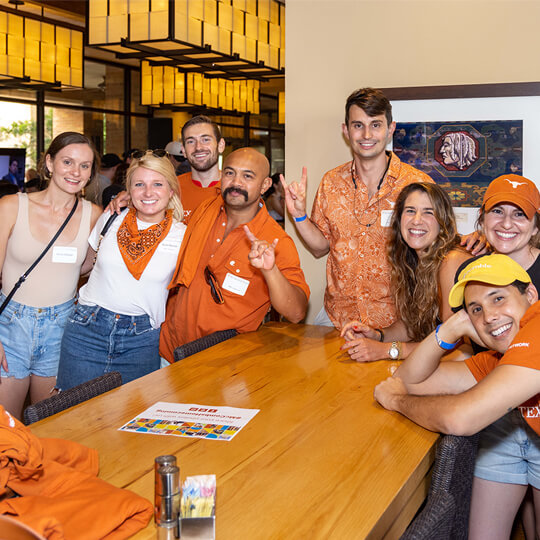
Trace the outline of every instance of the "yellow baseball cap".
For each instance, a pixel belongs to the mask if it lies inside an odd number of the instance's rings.
[[[464,296],[464,291],[467,283],[473,281],[492,285],[505,286],[509,285],[517,280],[527,283],[531,283],[531,278],[522,266],[506,255],[500,254],[492,254],[477,258],[465,267],[460,273],[457,281],[451,290],[449,296],[449,303],[451,307],[458,307],[463,304]]]

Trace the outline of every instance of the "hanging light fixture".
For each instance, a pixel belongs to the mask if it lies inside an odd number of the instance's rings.
[[[141,104],[153,106],[171,105],[178,106],[205,106],[206,108],[245,113],[259,114],[260,108],[259,94],[260,90],[260,82],[256,80],[231,80],[220,78],[209,78],[199,73],[184,73],[175,68],[168,66],[151,66],[149,62],[143,61],[141,65]]]
[[[0,5],[0,87],[27,87],[31,88],[42,87],[83,87],[83,32],[67,26],[5,8]]]
[[[261,80],[284,75],[284,49],[285,6],[276,0],[89,0],[88,33],[89,45],[113,52],[120,58],[136,58],[149,61],[154,65],[165,65],[179,68],[185,72],[199,73],[222,78],[251,78]]]

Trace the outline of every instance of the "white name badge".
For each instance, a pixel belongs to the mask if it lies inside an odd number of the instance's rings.
[[[382,210],[381,213],[381,226],[384,227],[390,227],[393,214],[393,210]]]
[[[222,285],[222,288],[228,291],[232,292],[241,296],[244,296],[249,285],[250,281],[230,273],[227,273]]]
[[[159,244],[158,249],[158,250],[162,252],[167,253],[177,254],[180,248],[180,242],[178,241],[164,240]]]
[[[77,248],[75,247],[53,246],[52,261],[54,263],[65,263],[72,264],[76,263],[77,255]]]

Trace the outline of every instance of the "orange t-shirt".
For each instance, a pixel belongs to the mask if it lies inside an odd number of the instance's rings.
[[[187,222],[193,211],[203,202],[208,199],[215,197],[220,189],[220,181],[218,180],[212,183],[207,187],[203,187],[197,181],[193,180],[191,171],[178,176],[178,181],[181,192],[181,200],[184,211],[184,222]]]
[[[379,191],[369,201],[367,187],[359,180],[355,189],[351,172],[352,162],[345,163],[326,173],[321,182],[314,201],[311,218],[329,242],[330,250],[327,261],[327,284],[324,300],[326,312],[336,327],[340,328],[350,320],[357,319],[371,326],[384,328],[392,324],[397,318],[393,296],[390,289],[390,266],[387,259],[387,247],[391,214],[398,195],[405,186],[414,182],[434,182],[428,175],[400,161],[393,152],[386,177]]]
[[[530,307],[520,321],[520,329],[504,355],[492,351],[482,352],[465,360],[467,367],[478,382],[485,377],[499,365],[515,365],[540,370],[540,356],[538,352],[540,348],[540,301]],[[521,414],[533,430],[540,436],[540,392],[519,406]]]
[[[189,287],[181,285],[177,293],[168,299],[166,319],[161,328],[160,355],[172,363],[174,349],[183,344],[220,330],[235,329],[239,332],[255,331],[261,323],[270,306],[269,291],[262,273],[251,265],[248,259],[251,245],[242,226],[233,230],[223,239],[228,217],[222,205],[218,216],[210,230],[196,271]],[[260,203],[260,208],[256,216],[247,225],[257,238],[272,242],[275,238],[279,240],[275,250],[277,266],[290,283],[300,288],[308,299],[310,292],[300,265],[299,257],[293,241],[268,213],[264,204]],[[209,284],[205,281],[204,270],[208,264],[221,287],[225,302],[219,305],[213,300]],[[201,208],[193,217],[186,232],[187,243],[182,247],[186,254],[190,252],[190,229],[196,221],[197,213],[206,209]]]

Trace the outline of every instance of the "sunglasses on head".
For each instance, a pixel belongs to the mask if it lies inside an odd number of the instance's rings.
[[[131,154],[131,157],[135,159],[140,159],[144,158],[147,154],[151,154],[153,156],[157,158],[162,158],[168,155],[167,151],[163,149],[149,149],[145,151],[143,151],[139,150],[135,151]]]

